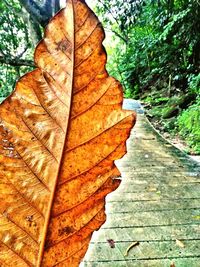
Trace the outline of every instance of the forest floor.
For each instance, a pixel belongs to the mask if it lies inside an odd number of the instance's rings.
[[[184,152],[188,150],[189,150],[187,143],[183,140],[177,134],[176,136],[172,135],[168,132],[164,131],[163,128],[162,124],[157,120],[154,120],[150,118],[149,119],[156,131],[165,138],[168,142],[173,144],[173,145],[179,149]],[[143,105],[137,100],[129,99],[125,99],[124,102],[124,107],[126,107],[128,109],[133,109],[139,114],[144,114],[146,113],[144,107],[143,109]],[[199,163],[200,163],[200,155],[187,154],[191,157],[191,158]]]
[[[144,108],[143,109],[143,104],[145,107],[145,103],[140,104],[140,101],[130,99],[126,99],[128,100],[125,100],[125,105],[129,105],[129,108],[131,104],[133,109],[133,106],[135,110],[140,113],[145,113],[153,126],[158,133],[169,142],[173,144],[176,147],[185,153],[186,153],[187,150],[189,152],[187,153],[191,158],[199,163],[200,163],[200,155],[196,155],[196,153],[192,152],[192,151],[186,142],[180,136],[180,135],[169,132],[171,131],[166,131],[163,126],[163,124],[159,118],[155,117],[149,116],[149,110]],[[139,111],[142,110],[141,112]]]
[[[106,208],[107,220],[100,230],[94,233],[87,253],[81,265],[85,267],[178,267],[200,267],[200,207],[199,203],[200,197],[200,165],[191,159],[160,136],[151,125],[143,114],[143,109],[136,103],[127,100],[124,107],[128,109],[132,108],[136,109],[138,113],[138,117],[136,125],[132,130],[130,138],[127,143],[127,155],[116,163],[122,174],[122,182],[119,188],[106,198]]]
[[[149,119],[156,131],[158,131],[160,135],[162,135],[167,141],[171,143],[176,147],[185,153],[185,151],[189,151],[189,147],[185,141],[178,135],[173,135],[168,132],[164,131],[163,132],[163,127],[159,120],[154,120],[150,118]],[[188,153],[188,156],[199,163],[200,163],[200,155],[195,155],[195,153],[190,153],[192,152]]]

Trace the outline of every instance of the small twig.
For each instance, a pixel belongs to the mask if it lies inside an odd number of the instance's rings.
[[[130,250],[134,247],[139,245],[139,244],[138,240],[137,242],[133,242],[127,249],[124,255],[126,257],[127,257]]]
[[[119,29],[120,27],[118,20],[113,14],[111,11],[111,8],[110,8],[101,0],[98,1],[103,5],[105,9],[108,13],[109,14],[110,14],[116,23],[118,27]],[[116,31],[111,29],[112,32],[114,33],[121,39],[126,43],[128,42],[128,38],[123,37],[121,34]]]
[[[127,39],[120,34],[116,31],[111,29],[112,32],[122,40],[127,44],[128,42],[128,37]]]

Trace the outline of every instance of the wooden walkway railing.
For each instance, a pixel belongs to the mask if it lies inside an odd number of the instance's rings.
[[[94,234],[88,251],[81,266],[88,267],[169,267],[200,267],[200,166],[159,136],[146,119],[144,115],[138,115],[138,121],[136,126],[133,130],[130,138],[128,142],[128,154],[117,164],[122,174],[122,184],[116,191],[108,196],[106,209],[107,217],[107,221],[99,231]],[[127,255],[125,255],[128,247],[136,242],[140,243],[132,247]],[[113,243],[115,248],[110,248]],[[108,240],[112,240],[109,244]]]

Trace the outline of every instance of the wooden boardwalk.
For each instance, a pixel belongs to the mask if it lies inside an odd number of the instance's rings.
[[[143,115],[138,115],[138,121],[136,126],[133,130],[130,138],[128,142],[128,154],[117,164],[122,174],[122,184],[116,191],[107,197],[107,205],[106,209],[107,217],[107,221],[99,231],[94,233],[89,249],[81,266],[88,267],[170,267],[200,267],[200,167],[181,152],[167,142],[156,133]],[[131,248],[127,256],[125,256],[126,249],[134,242],[138,241],[140,244]],[[115,248],[111,248],[107,240],[112,239],[115,243]]]

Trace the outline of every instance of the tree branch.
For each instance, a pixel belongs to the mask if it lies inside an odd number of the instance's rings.
[[[128,40],[117,32],[115,30],[111,29],[112,32],[122,40],[127,44],[128,42]]]
[[[25,66],[34,67],[35,65],[33,61],[31,60],[22,59],[16,58],[9,58],[2,55],[0,55],[0,63],[3,64],[7,64],[11,66]]]
[[[106,4],[101,0],[98,1],[103,5],[103,6],[108,13],[109,14],[110,14],[115,21],[118,26],[118,28],[120,28],[117,18],[116,18]],[[111,28],[111,31],[115,34],[122,40],[127,44],[128,43],[128,39],[127,35],[126,37],[123,36],[119,33]]]

